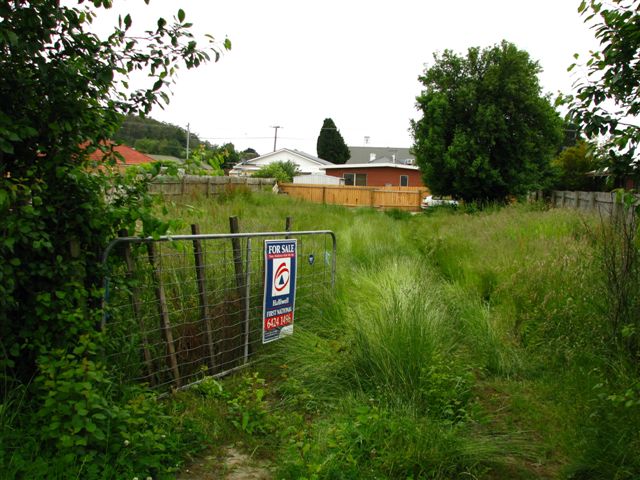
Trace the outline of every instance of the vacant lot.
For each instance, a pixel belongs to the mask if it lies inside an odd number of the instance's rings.
[[[298,318],[294,337],[279,342],[268,356],[242,375],[219,382],[209,381],[176,399],[187,417],[198,423],[219,459],[225,457],[221,445],[244,449],[254,461],[268,461],[276,478],[637,478],[640,473],[640,394],[633,319],[615,316],[614,305],[635,305],[635,298],[621,300],[609,283],[620,239],[599,219],[578,217],[575,212],[521,205],[474,214],[444,211],[417,216],[307,204],[280,197],[238,194],[221,202],[170,206],[168,215],[200,223],[202,231],[225,231],[229,215],[239,215],[243,230],[281,230],[287,215],[293,217],[294,229],[333,229],[338,237],[338,284],[333,292],[319,292],[314,311]]]

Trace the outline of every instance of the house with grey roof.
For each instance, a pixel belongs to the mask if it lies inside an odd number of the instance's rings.
[[[235,165],[233,169],[229,172],[229,176],[250,176],[261,168],[272,163],[290,161],[296,164],[301,175],[320,174],[324,174],[324,170],[320,168],[329,165],[333,165],[332,163],[301,151],[284,148],[277,151],[244,161]]]
[[[351,155],[350,159],[345,163],[350,164],[360,164],[383,163],[388,164],[415,165],[415,156],[411,153],[409,148],[378,147],[368,146],[353,147],[349,147]]]

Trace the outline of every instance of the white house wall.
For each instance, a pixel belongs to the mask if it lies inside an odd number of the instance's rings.
[[[289,152],[283,151],[285,152],[276,152],[265,158],[258,158],[251,162],[251,164],[261,167],[276,162],[284,162],[291,161],[297,165],[298,165],[298,169],[301,173],[310,174],[319,173],[324,174],[324,171],[319,168],[323,166],[310,161],[303,157],[292,154]]]
[[[312,174],[308,175],[300,175],[293,178],[293,184],[302,184],[325,185],[340,185],[344,183],[344,182],[341,178],[333,176],[321,174]]]

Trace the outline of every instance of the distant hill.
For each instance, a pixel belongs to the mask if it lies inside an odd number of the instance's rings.
[[[158,121],[151,118],[143,118],[136,116],[128,116],[124,121],[114,140],[118,142],[132,147],[141,152],[149,154],[168,155],[180,158],[186,158],[186,144],[187,134],[186,129],[171,124]],[[190,134],[190,149],[197,148],[200,143],[200,139],[194,134]]]
[[[186,146],[187,132],[184,128],[168,123],[158,121],[151,118],[144,118],[136,116],[127,116],[114,140],[119,143],[132,147],[141,152],[152,155],[163,155],[176,157],[180,159],[186,159]],[[242,152],[236,152],[234,144],[228,143],[220,146],[212,144],[207,141],[203,141],[196,135],[192,133],[189,136],[189,143],[190,153],[194,152],[202,145],[208,154],[221,154],[224,160],[223,168],[228,169],[239,161],[258,156],[257,152],[253,149],[249,148]]]

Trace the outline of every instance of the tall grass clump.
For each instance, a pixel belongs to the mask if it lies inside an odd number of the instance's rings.
[[[434,412],[446,409],[448,405],[436,405],[436,398],[428,398],[435,374],[445,374],[445,369],[453,366],[456,346],[456,339],[447,320],[446,312],[440,300],[440,292],[421,267],[404,260],[384,261],[380,270],[356,272],[357,289],[352,296],[353,307],[347,313],[345,327],[350,335],[350,353],[346,367],[352,376],[352,383],[367,393],[380,393],[392,401],[410,402],[422,409]],[[451,379],[453,393],[465,394],[454,390],[468,390],[468,378],[461,372]],[[465,400],[452,398],[452,403]]]

